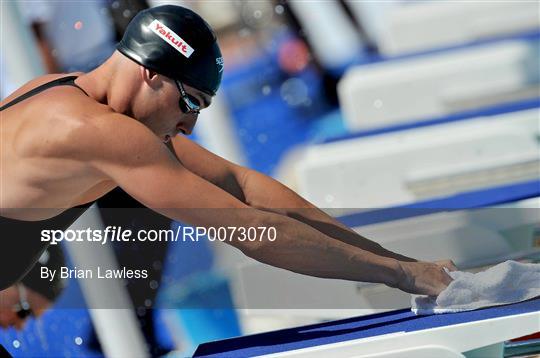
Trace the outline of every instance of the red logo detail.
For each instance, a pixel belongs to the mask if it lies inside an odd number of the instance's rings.
[[[162,25],[156,24],[156,30],[160,33],[165,36],[166,39],[179,48],[182,52],[187,53],[187,46],[181,41],[175,38],[169,31],[165,31],[165,30]]]

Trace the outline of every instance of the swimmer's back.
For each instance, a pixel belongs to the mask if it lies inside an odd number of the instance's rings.
[[[41,77],[26,84],[5,100],[0,108],[1,132],[1,146],[0,159],[2,163],[1,178],[0,226],[3,238],[0,253],[0,289],[6,288],[21,280],[34,265],[49,244],[40,241],[40,234],[42,229],[65,230],[78,218],[91,203],[76,209],[68,208],[87,202],[88,195],[84,196],[84,187],[95,186],[96,179],[91,176],[84,163],[84,158],[71,157],[66,142],[73,139],[73,132],[85,127],[84,121],[90,121],[92,117],[87,113],[103,110],[80,88],[74,82],[75,76],[50,75]],[[68,177],[78,173],[77,183]],[[72,150],[72,156],[77,156],[77,150]]]
[[[84,151],[79,150],[80,137],[91,133],[93,121],[112,111],[109,107],[99,103],[89,97],[80,89],[73,86],[55,86],[29,97],[1,111],[1,131],[2,189],[3,193],[0,204],[3,216],[24,220],[36,220],[48,218],[58,214],[67,208],[83,204],[94,200],[114,188],[114,184],[89,166]],[[36,87],[67,75],[46,75],[27,83],[3,101],[2,106],[20,98]],[[47,208],[46,212],[34,210],[36,208]]]
[[[67,76],[78,76],[84,74],[80,72],[75,73],[65,74],[47,74],[33,79],[29,81],[20,87],[8,96],[0,101],[0,108],[7,104],[20,97],[30,92],[31,90],[36,88],[51,81]],[[30,100],[30,97],[26,99]],[[31,97],[36,97],[35,95]]]

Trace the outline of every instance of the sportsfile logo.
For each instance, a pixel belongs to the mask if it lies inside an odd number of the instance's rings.
[[[179,52],[187,58],[189,58],[194,51],[194,49],[177,34],[162,23],[158,20],[154,20],[149,26],[151,30]]]

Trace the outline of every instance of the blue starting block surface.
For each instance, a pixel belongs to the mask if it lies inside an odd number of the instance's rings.
[[[446,116],[421,119],[412,119],[406,122],[357,131],[349,134],[341,122],[343,121],[340,111],[337,111],[327,117],[336,128],[331,136],[320,138],[316,141],[322,144],[337,142],[345,140],[362,138],[376,136],[394,132],[412,130],[418,128],[467,120],[483,117],[489,117],[538,108],[540,108],[540,97],[536,97],[514,102],[508,102],[454,113]],[[338,131],[345,132],[340,134],[334,134]]]
[[[536,197],[540,197],[540,180],[533,180],[524,182],[514,183],[506,185],[459,193],[454,195],[422,201],[410,204],[388,208],[372,210],[345,215],[338,218],[342,223],[348,226],[353,227],[409,218],[417,216],[433,214],[439,212],[472,209],[484,207],[489,207]]]
[[[378,336],[390,334],[425,330],[479,321],[540,311],[540,298],[510,305],[494,307],[471,311],[448,314],[417,316],[408,309],[400,310],[300,327],[212,342],[200,345],[195,353],[194,357],[249,357],[277,353]]]

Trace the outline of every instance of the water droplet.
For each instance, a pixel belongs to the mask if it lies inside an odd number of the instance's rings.
[[[271,93],[271,87],[268,85],[266,85],[262,87],[262,94],[266,96],[267,95]]]
[[[308,90],[307,86],[304,81],[298,78],[290,78],[284,82],[281,86],[280,90],[280,94],[283,100],[287,102],[287,104],[294,107],[304,104],[309,99],[308,94]]]
[[[269,2],[268,3],[264,2],[256,1],[258,2],[246,2],[242,3],[242,11],[241,13],[242,19],[246,25],[252,28],[261,28],[267,26],[271,22],[273,15],[273,9]]]

